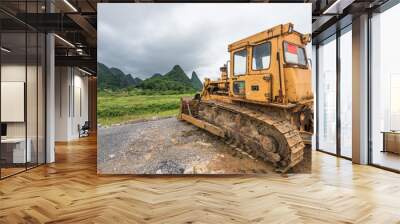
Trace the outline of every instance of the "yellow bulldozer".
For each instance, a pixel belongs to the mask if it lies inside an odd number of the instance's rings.
[[[296,32],[292,23],[279,25],[230,44],[228,48],[230,59],[220,70],[221,74],[219,79],[215,81],[206,78],[201,93],[197,94],[192,98],[182,98],[178,118],[186,121],[222,138],[226,141],[235,145],[249,154],[273,164],[277,171],[285,173],[289,171],[302,172],[310,171],[311,163],[311,137],[313,130],[313,100],[311,66],[306,54],[305,46],[311,41],[311,35]]]

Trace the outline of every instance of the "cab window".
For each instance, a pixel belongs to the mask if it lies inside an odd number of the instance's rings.
[[[286,42],[284,42],[284,52],[285,62],[289,64],[304,66],[308,65],[307,64],[305,49],[296,45]]]
[[[260,70],[269,68],[270,62],[271,50],[271,46],[270,42],[266,42],[255,46],[252,48],[252,69],[255,70]]]
[[[245,95],[245,82],[243,81],[234,81],[233,86],[233,91],[235,95]]]
[[[246,74],[247,67],[246,64],[247,53],[247,49],[243,49],[243,50],[238,51],[234,53],[234,75],[242,75]]]

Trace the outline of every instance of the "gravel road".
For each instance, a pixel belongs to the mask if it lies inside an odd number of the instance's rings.
[[[249,157],[237,152],[218,138],[185,122],[173,118],[169,118],[122,125],[105,128],[100,128],[98,132],[98,172],[102,174],[229,174],[252,173],[267,173],[273,170],[272,166],[263,162]]]

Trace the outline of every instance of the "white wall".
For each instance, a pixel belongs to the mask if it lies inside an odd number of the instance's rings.
[[[1,68],[1,81],[18,81],[25,82],[26,68],[24,63],[24,65],[14,64],[10,64],[6,65],[2,65]],[[7,125],[7,136],[10,137],[25,137],[25,122],[8,122]],[[2,110],[6,110],[8,108],[1,108]]]
[[[78,125],[83,125],[88,119],[88,78],[81,72],[78,69],[70,67],[56,67],[56,76],[55,107],[55,127],[56,125],[55,138],[56,141],[67,141],[79,138]]]
[[[66,67],[56,67],[55,70],[55,128],[55,141],[64,141],[68,140],[69,127],[68,123],[69,111],[69,96],[68,96],[70,81],[69,69]]]
[[[71,130],[70,135],[74,138],[79,137],[78,125],[82,126],[88,119],[88,79],[86,76],[82,76],[82,73],[75,69],[74,72],[73,88],[70,89],[73,90],[71,98],[75,102],[71,102],[71,107],[72,105],[71,112]]]
[[[7,137],[12,138],[24,138],[25,134],[29,140],[32,158],[31,162],[36,162],[37,158],[39,163],[44,163],[45,155],[44,157],[45,143],[44,137],[45,133],[44,126],[45,126],[44,113],[44,86],[42,68],[36,66],[14,63],[2,64],[1,69],[1,82],[24,82],[26,85],[26,99],[24,100],[22,108],[14,109],[15,110],[21,110],[20,113],[26,114],[26,120],[24,119],[20,122],[5,122],[7,125]],[[9,110],[13,110],[13,108],[7,107],[2,107],[1,110],[6,113],[13,113],[13,111],[6,111]],[[24,90],[20,90],[20,94],[24,94]],[[2,98],[8,96],[2,94]]]
[[[27,111],[28,129],[32,128],[36,131],[36,122],[37,118],[36,111],[37,104],[36,93],[36,81],[30,76],[34,73],[36,78],[36,66],[27,66],[19,64],[3,64],[1,67],[1,81],[6,82],[10,81],[13,82],[17,81],[18,82],[26,82],[25,77],[28,71],[28,77],[27,100],[27,107]],[[7,132],[9,137],[25,137],[25,122],[7,122],[8,124]],[[7,108],[2,108],[2,110],[7,110]],[[31,112],[34,111],[35,113]],[[29,138],[29,132],[28,135]]]

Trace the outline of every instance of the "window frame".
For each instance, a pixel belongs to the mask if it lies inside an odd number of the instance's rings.
[[[283,40],[282,42],[282,46],[283,56],[284,62],[287,67],[296,67],[306,69],[309,67],[308,64],[308,60],[307,53],[304,47],[301,46],[297,44],[293,43],[289,41]],[[299,48],[297,49],[302,49],[304,53],[305,61],[305,65],[301,64],[287,62],[286,58],[285,43],[297,46]]]
[[[271,41],[267,41],[263,42],[257,43],[251,46],[251,54],[252,58],[251,63],[251,70],[253,71],[257,71],[268,70],[271,66],[272,49],[272,46]],[[268,67],[260,69],[254,69],[253,66],[254,52],[254,48],[263,44],[265,44],[269,45],[269,55],[270,59],[268,65]]]
[[[241,76],[246,75],[246,74],[248,70],[248,51],[247,47],[243,47],[245,48],[241,48],[233,52],[232,53],[233,69],[232,74],[233,72],[233,76]],[[242,51],[246,51],[245,64],[245,73],[243,74],[235,74],[235,66],[236,68],[235,59],[235,54],[239,52],[241,52]]]
[[[241,96],[245,96],[246,94],[246,85],[245,80],[236,80],[234,81],[233,82],[233,91],[234,95]],[[237,83],[243,83],[243,94],[239,93],[241,92],[236,92],[235,89],[235,85],[237,85]]]

